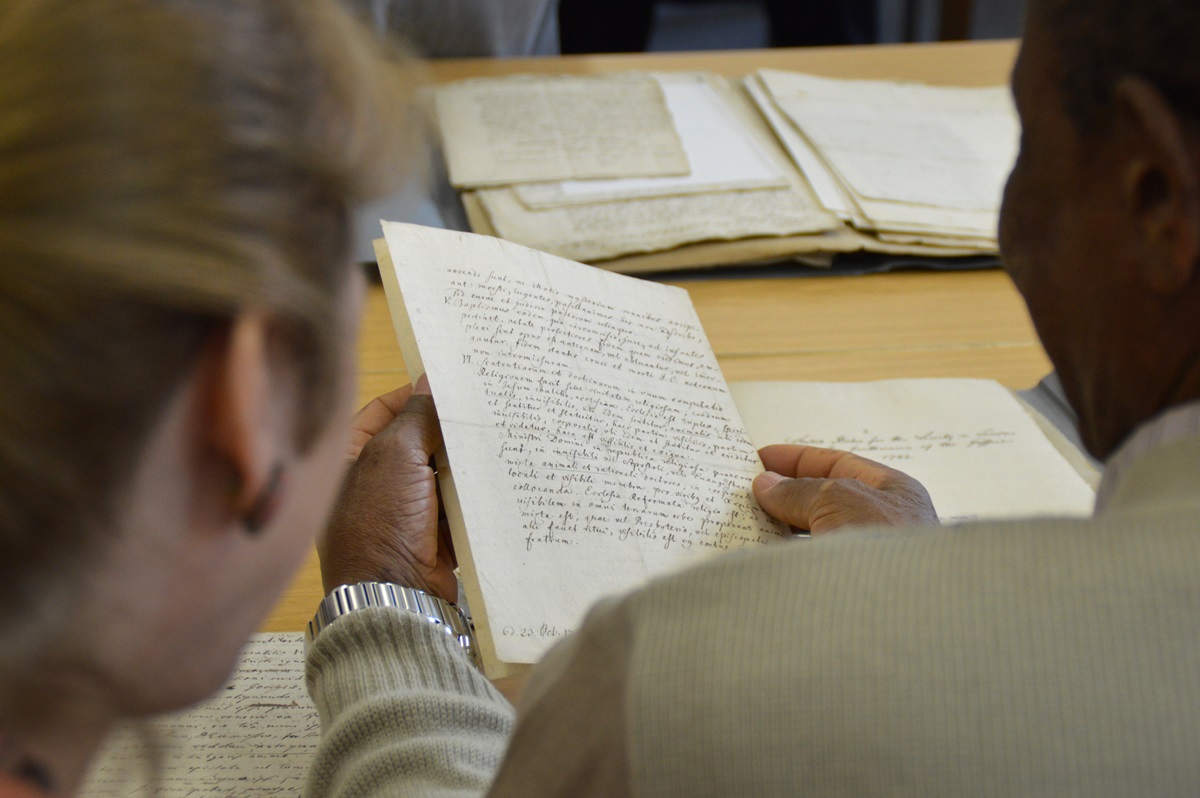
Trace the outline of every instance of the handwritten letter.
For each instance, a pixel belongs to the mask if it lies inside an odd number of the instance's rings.
[[[471,605],[477,616],[482,602],[498,658],[507,662],[533,662],[556,639],[575,628],[591,602],[702,555],[757,544],[782,533],[755,504],[749,484],[761,467],[685,291],[591,269],[492,238],[384,223],[395,272],[384,269],[390,302],[399,288],[419,353],[405,349],[406,363],[423,362],[437,402],[453,484],[466,534],[455,533],[456,549],[467,544],[481,596],[472,595],[472,576],[464,571]]]
[[[1089,515],[1095,498],[1091,487],[1055,448],[1012,394],[995,382],[981,380],[931,379],[851,383],[813,383],[765,382],[734,383],[730,387],[756,444],[796,443],[851,451],[910,474],[926,486],[942,521],[1046,515]]]
[[[436,108],[443,139],[451,183],[460,187],[551,180],[660,176],[689,174],[689,165],[659,84],[649,75],[621,74],[606,76],[511,77],[469,80],[440,87],[436,93]]]
[[[192,710],[123,729],[114,734],[93,766],[81,795],[87,798],[122,798],[132,795],[155,795],[165,798],[212,795],[244,797],[301,794],[319,736],[319,719],[304,686],[302,637],[298,634],[257,635],[247,646],[232,681],[212,698]]]

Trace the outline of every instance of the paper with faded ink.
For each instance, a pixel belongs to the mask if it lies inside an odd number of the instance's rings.
[[[1095,492],[1047,438],[1032,417],[1008,390],[991,380],[933,379],[851,383],[756,382],[732,383],[730,387],[755,444],[797,443],[852,451],[910,474],[925,485],[943,522],[1052,515],[1090,516]]]
[[[724,191],[665,197],[648,197],[534,209],[527,207],[512,188],[479,190],[476,198],[485,209],[492,226],[501,237],[573,260],[594,262],[640,253],[660,252],[691,244],[761,237],[806,235],[827,232],[841,227],[840,221],[820,204],[807,182],[777,144],[770,130],[748,99],[728,84],[711,77],[705,82],[786,178],[789,187]]]
[[[526,208],[511,189],[483,189],[477,193],[496,231],[505,239],[576,261],[597,261],[635,253],[660,251],[695,242],[824,232],[841,224],[810,196],[793,189],[763,189],[636,199],[533,210]]]
[[[593,263],[594,267],[625,274],[641,274],[713,266],[736,267],[754,267],[763,263],[789,259],[817,268],[830,268],[834,252],[850,252],[862,249],[859,236],[848,228],[839,225],[836,230],[823,233],[792,236],[761,237],[689,244],[667,250],[625,256]],[[464,192],[461,196],[471,231],[485,235],[497,236],[489,216],[475,192]]]
[[[858,196],[866,198],[969,211],[998,211],[1003,187],[1016,156],[1019,128],[1008,91],[1001,87],[975,88],[941,87],[880,81],[841,80],[763,69],[757,74],[781,110],[794,122]]]
[[[708,555],[763,543],[785,533],[753,501],[750,482],[762,470],[686,292],[576,264],[494,238],[393,223],[383,223],[395,277],[385,277],[385,288],[399,289],[437,406],[473,573],[463,572],[470,604],[477,616],[481,605],[500,661],[535,662],[553,642],[577,628],[589,606],[602,596],[631,589],[649,578]]]
[[[660,84],[691,168],[690,174],[677,177],[637,178],[523,184],[514,187],[517,196],[527,206],[535,209],[560,205],[753,188],[786,187],[788,183],[783,171],[722,96],[707,75],[686,73],[654,75]]]
[[[435,91],[434,102],[451,184],[460,187],[509,184],[532,181],[684,175],[691,170],[658,81],[646,74],[625,73],[617,75],[481,78],[443,85]]]
[[[246,647],[232,680],[212,698],[191,710],[118,729],[93,765],[81,793],[86,798],[123,798],[130,795],[155,795],[166,798],[206,795],[250,797],[301,794],[319,737],[319,717],[305,690],[302,635],[296,634],[257,634]]]

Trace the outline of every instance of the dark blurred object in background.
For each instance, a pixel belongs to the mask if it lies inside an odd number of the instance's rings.
[[[770,24],[770,47],[814,46],[848,44],[870,44],[878,40],[876,0],[765,0]]]
[[[401,34],[418,54],[425,57],[503,57],[558,54],[555,0],[344,0],[347,6],[362,16],[379,31]]]
[[[765,0],[763,4],[769,19],[769,44],[777,47],[872,43],[878,39],[876,0]],[[561,53],[639,52],[646,49],[655,17],[655,0],[560,0],[558,11]],[[685,0],[690,3],[703,3],[705,0]]]

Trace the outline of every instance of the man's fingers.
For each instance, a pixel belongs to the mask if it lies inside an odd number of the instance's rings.
[[[823,480],[802,478],[798,479],[790,479],[769,470],[755,478],[752,487],[756,499],[767,513],[799,530],[811,531],[813,524],[813,511]]]
[[[844,471],[844,463],[848,458],[861,459],[849,452],[812,446],[783,444],[764,447],[759,453],[766,469],[790,477],[830,478],[840,466]]]
[[[355,414],[353,426],[358,429],[377,433],[386,427],[403,409],[413,391],[413,386],[407,385],[375,398]]]
[[[413,386],[406,385],[374,399],[356,413],[352,419],[351,423],[347,454],[348,461],[352,463],[357,460],[364,446],[376,435],[383,431],[403,409],[413,391]]]
[[[888,479],[902,473],[883,464],[847,451],[811,446],[785,444],[768,446],[758,451],[766,469],[789,477],[823,479],[854,479],[878,488]]]
[[[396,445],[412,462],[427,465],[431,457],[442,446],[442,436],[432,396],[426,393],[412,393],[403,409],[387,429],[388,436],[394,439],[390,445]]]

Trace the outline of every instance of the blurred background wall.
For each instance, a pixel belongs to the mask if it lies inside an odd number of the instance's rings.
[[[662,0],[657,2],[648,48],[657,51],[765,47],[770,39],[765,0],[691,0],[684,2]],[[943,0],[876,0],[878,41],[889,43],[907,41],[930,41],[942,38]],[[1015,38],[1020,34],[1024,0],[975,0],[970,2],[965,26],[967,37],[976,39]]]

